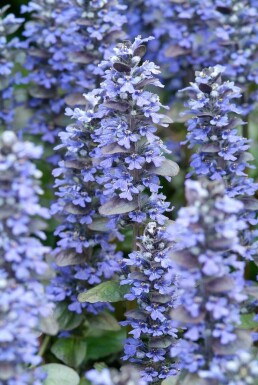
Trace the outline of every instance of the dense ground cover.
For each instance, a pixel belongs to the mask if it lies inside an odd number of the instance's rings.
[[[0,271],[0,385],[190,385],[256,385],[258,380],[257,342],[258,338],[257,318],[258,234],[257,224],[258,156],[257,113],[258,89],[258,2],[254,0],[204,0],[150,0],[35,0],[14,2],[0,8]]]

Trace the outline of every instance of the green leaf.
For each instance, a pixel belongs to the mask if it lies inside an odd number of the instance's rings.
[[[241,315],[241,323],[240,328],[245,329],[254,329],[258,327],[258,324],[255,320],[254,322],[255,313],[247,313],[249,314],[245,314]]]
[[[87,352],[87,359],[91,359],[95,360],[117,353],[121,352],[123,349],[123,344],[126,337],[126,329],[122,329],[117,332],[111,332],[105,333],[101,336],[97,337],[88,337],[85,339],[88,347]]]
[[[51,352],[60,360],[64,362],[64,363],[68,365],[76,368],[79,367],[85,358],[87,349],[87,345],[86,342],[79,339],[77,338],[72,337],[68,338],[62,338],[58,340],[53,344],[51,348]]]
[[[67,331],[68,330],[72,330],[76,328],[81,324],[85,317],[81,314],[77,314],[68,310],[67,305],[66,303],[61,303],[56,306],[55,312],[55,316],[57,320],[59,325],[59,329]]]
[[[44,385],[79,385],[80,379],[77,373],[72,369],[66,366],[65,365],[52,363],[53,364],[48,364],[41,366],[41,368],[46,374],[47,372],[47,377],[44,381]]]
[[[78,297],[79,302],[87,302],[91,303],[104,302],[117,302],[122,301],[124,300],[124,296],[129,290],[129,286],[127,285],[122,285],[122,287],[118,281],[106,281],[96,286],[84,293],[80,293]]]
[[[92,327],[95,329],[100,329],[104,331],[117,331],[121,329],[121,327],[115,317],[109,313],[105,312],[103,312],[96,316],[97,315],[90,317],[90,315],[87,319]]]
[[[51,315],[47,317],[42,317],[40,320],[40,330],[44,333],[53,336],[57,334],[59,330],[59,325],[56,319],[53,315]]]
[[[91,382],[84,378],[82,378],[79,384],[80,385],[91,385]]]

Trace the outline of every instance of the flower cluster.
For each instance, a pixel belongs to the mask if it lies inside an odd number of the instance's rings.
[[[186,144],[187,142],[190,148],[195,148],[199,151],[194,153],[191,158],[191,165],[193,170],[189,175],[205,176],[212,180],[224,180],[226,186],[227,194],[231,197],[239,197],[245,204],[245,209],[243,214],[246,220],[252,225],[256,224],[257,203],[251,198],[258,188],[258,184],[251,178],[247,175],[247,170],[254,167],[249,162],[253,160],[253,157],[248,151],[250,147],[250,141],[238,134],[237,127],[244,123],[236,116],[241,112],[238,108],[231,100],[241,97],[240,89],[231,82],[227,81],[223,82],[221,78],[224,68],[220,66],[205,68],[200,72],[196,72],[196,76],[195,83],[191,83],[191,86],[185,89],[189,94],[191,98],[186,105],[189,107],[188,113],[194,117],[188,121],[188,130]],[[249,239],[249,244],[255,235],[247,231],[246,235]]]
[[[140,249],[131,253],[128,258],[124,259],[125,271],[125,279],[122,279],[121,284],[130,284],[130,292],[124,296],[127,300],[132,301],[136,300],[138,305],[137,309],[131,310],[126,313],[126,320],[121,325],[130,326],[130,333],[133,338],[128,338],[125,343],[125,355],[123,359],[128,360],[141,369],[142,378],[148,382],[155,383],[178,373],[175,365],[170,358],[170,350],[177,335],[177,330],[172,325],[169,314],[172,308],[176,306],[176,280],[174,276],[167,256],[171,246],[166,239],[164,228],[158,226],[156,222],[149,222],[139,242]],[[135,269],[130,273],[131,267]]]
[[[67,122],[63,117],[66,103],[73,106],[86,104],[82,94],[83,90],[98,87],[99,73],[98,64],[107,54],[110,45],[121,32],[122,25],[125,21],[124,16],[120,15],[124,8],[118,5],[116,0],[108,1],[38,0],[22,6],[22,12],[31,12],[31,21],[27,22],[25,26],[24,36],[26,39],[21,45],[26,52],[27,58],[24,66],[29,72],[25,78],[20,80],[24,83],[30,83],[29,91],[30,95],[29,105],[35,112],[29,124],[28,130],[33,133],[42,135],[44,141],[54,143],[59,132],[63,129]]]
[[[225,3],[219,0],[213,1],[209,0],[173,1],[168,5],[166,0],[156,0],[148,1],[142,0],[136,4],[131,0],[129,23],[129,31],[133,30],[132,26],[137,21],[142,27],[147,35],[151,29],[158,42],[153,47],[154,56],[158,52],[157,62],[163,67],[164,77],[172,78],[175,73],[178,80],[171,79],[173,88],[177,89],[184,84],[185,79],[191,79],[193,71],[206,66],[213,66],[220,63],[226,63],[226,72],[230,79],[237,82],[245,91],[247,106],[243,110],[250,111],[250,101],[253,97],[258,100],[254,93],[248,101],[248,85],[252,83],[257,84],[257,55],[256,51],[258,34],[257,23],[258,17],[257,0],[245,0],[240,3],[236,0],[230,0]]]
[[[185,89],[190,94],[191,98],[187,104],[189,108],[187,112],[194,116],[188,123],[188,127],[187,142],[190,148],[198,147],[198,154],[192,154],[191,165],[197,175],[206,175],[210,180],[221,179],[225,179],[229,196],[246,195],[253,195],[257,188],[253,181],[246,173],[246,169],[251,168],[249,161],[253,159],[251,155],[246,151],[250,148],[249,141],[238,134],[236,127],[244,123],[236,116],[241,112],[238,108],[231,100],[241,97],[240,89],[231,82],[227,81],[223,82],[221,78],[224,68],[220,66],[205,68],[200,72],[196,72],[196,76],[195,83],[191,83],[191,86]]]
[[[22,23],[23,19],[17,18],[12,14],[5,15],[9,7],[8,5],[0,9],[0,110],[0,129],[2,126],[10,128],[10,125],[13,120],[14,116],[14,106],[13,73],[15,51],[18,45],[18,39],[14,38],[10,40],[10,36],[19,28],[21,23]]]
[[[211,368],[211,373],[204,371],[200,372],[200,376],[210,381],[210,378],[214,378],[214,374],[218,380],[219,384],[232,385],[255,385],[258,377],[258,360],[254,359],[253,355],[245,351],[239,350],[233,358],[226,362],[222,363],[222,367],[218,364],[214,364]]]
[[[89,312],[96,313],[102,310],[108,304],[98,304],[80,303],[77,299],[78,293],[86,290],[106,279],[110,279],[114,274],[120,270],[118,262],[121,258],[121,253],[115,253],[115,246],[110,243],[115,234],[111,227],[106,227],[106,223],[98,216],[98,209],[105,199],[102,195],[101,188],[96,181],[100,167],[94,158],[97,151],[96,146],[90,138],[94,129],[95,121],[90,123],[77,121],[77,123],[68,126],[66,131],[60,133],[61,143],[56,149],[62,148],[66,150],[63,160],[59,162],[59,167],[54,170],[56,193],[58,199],[52,206],[52,213],[58,215],[62,222],[54,233],[60,237],[55,251],[57,276],[52,281],[48,291],[53,294],[56,301],[67,301],[69,310],[81,313],[84,308]],[[96,106],[93,102],[88,106],[87,113],[93,116]]]
[[[116,370],[112,369],[110,370],[105,368],[101,371],[96,370],[92,370],[86,373],[86,378],[91,381],[92,385],[148,385],[144,380],[140,379],[139,375],[135,369],[129,366],[125,366],[121,368],[120,372]]]
[[[37,277],[45,273],[47,266],[43,259],[48,249],[41,244],[39,238],[44,239],[44,223],[42,219],[48,218],[48,211],[39,205],[38,195],[42,192],[38,183],[41,173],[30,160],[41,157],[41,149],[28,142],[19,142],[12,131],[5,131],[0,137],[0,168],[1,172],[0,187],[0,225],[1,235],[0,248],[1,252],[0,269],[1,295],[0,316],[1,320],[0,329],[0,383],[6,385],[14,385],[28,384],[30,375],[24,372],[26,365],[36,365],[40,362],[40,358],[37,354],[38,344],[39,317],[47,315],[52,308],[42,286]]]
[[[100,65],[110,68],[105,71],[104,80],[98,93],[102,100],[94,117],[101,119],[99,125],[94,132],[93,139],[101,150],[100,163],[104,170],[103,176],[98,178],[98,182],[104,185],[103,194],[110,199],[99,209],[102,215],[113,215],[121,220],[126,224],[131,223],[139,224],[144,223],[150,219],[162,225],[166,218],[163,214],[169,210],[169,203],[165,202],[165,197],[160,192],[159,175],[169,178],[178,174],[178,167],[176,163],[168,159],[163,155],[169,152],[165,145],[155,133],[157,129],[156,125],[168,126],[168,119],[159,111],[162,107],[158,95],[148,90],[147,85],[162,87],[156,76],[159,72],[158,67],[152,62],[140,60],[145,55],[146,47],[142,44],[152,38],[141,39],[139,35],[132,44],[127,41],[118,45],[114,50],[115,54],[109,61],[105,61]]]
[[[203,370],[212,378],[218,379],[212,368],[215,364],[222,366],[232,360],[239,346],[244,350],[248,351],[252,343],[249,333],[237,328],[240,323],[240,306],[247,296],[243,293],[244,283],[244,262],[239,260],[239,256],[244,257],[247,249],[240,244],[241,233],[246,226],[245,222],[239,218],[239,213],[243,208],[243,204],[239,201],[226,195],[223,183],[219,181],[209,182],[205,180],[201,182],[188,180],[186,184],[186,196],[189,206],[179,210],[178,218],[171,229],[171,238],[175,243],[170,256],[179,275],[180,306],[172,310],[171,316],[176,326],[187,329],[183,337],[171,351],[173,357],[178,357],[183,368],[190,372],[199,374]]]

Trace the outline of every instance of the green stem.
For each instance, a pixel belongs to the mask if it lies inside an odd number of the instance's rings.
[[[43,357],[44,354],[48,347],[51,337],[49,335],[45,335],[43,342],[40,348],[39,353],[38,355],[42,357]]]

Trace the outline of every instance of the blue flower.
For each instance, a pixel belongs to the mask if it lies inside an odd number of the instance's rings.
[[[34,383],[41,384],[41,375],[28,370],[28,365],[36,366],[42,361],[38,354],[39,344],[38,338],[40,318],[49,315],[52,308],[50,301],[45,292],[43,285],[40,281],[47,269],[47,265],[44,260],[49,248],[42,245],[41,240],[46,238],[42,230],[43,220],[49,218],[49,212],[39,204],[39,195],[43,193],[39,184],[40,172],[32,161],[41,157],[42,149],[29,142],[20,142],[12,131],[6,130],[0,137],[0,168],[1,172],[0,191],[0,198],[1,214],[0,221],[1,239],[0,246],[1,258],[0,281],[1,293],[0,316],[1,320],[0,331],[0,382],[9,385],[30,384]]]
[[[203,371],[216,365],[222,367],[235,356],[237,347],[245,341],[245,348],[247,352],[251,347],[251,339],[249,333],[243,332],[237,328],[241,323],[240,316],[241,304],[248,298],[244,291],[245,284],[244,275],[245,263],[238,260],[239,255],[244,258],[248,248],[241,246],[242,234],[247,225],[239,216],[243,208],[243,203],[227,196],[227,192],[222,181],[211,182],[206,180],[202,182],[187,180],[186,185],[186,195],[188,207],[179,210],[178,217],[175,223],[170,230],[170,241],[175,241],[170,254],[175,271],[179,275],[178,286],[180,305],[171,311],[171,318],[175,326],[186,330],[182,338],[171,350],[172,357],[177,357],[181,363],[183,369],[191,373],[195,373],[200,376]],[[220,380],[220,378],[214,373],[213,379]]]

